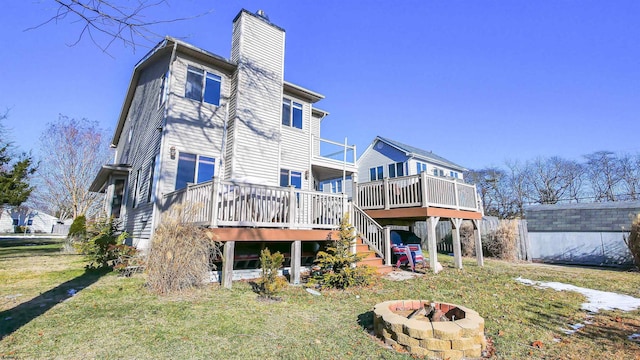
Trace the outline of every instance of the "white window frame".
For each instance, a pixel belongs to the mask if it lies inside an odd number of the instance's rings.
[[[374,166],[369,169],[369,173],[370,181],[384,180],[384,166]],[[374,170],[376,175],[376,179],[373,179],[371,176],[371,171]],[[381,177],[377,176],[381,173],[382,176]],[[383,171],[378,171],[381,169]]]
[[[427,164],[422,162],[417,161],[416,164],[416,166],[417,174],[421,174],[423,172],[427,171]]]
[[[176,188],[178,176],[179,158],[180,153],[184,154],[195,155],[195,165],[193,177],[192,182],[187,182],[187,184],[197,184],[197,181],[200,169],[200,158],[205,157],[209,158],[213,160],[214,166],[213,176],[215,176],[217,170],[216,161],[216,157],[211,155],[199,154],[192,153],[185,151],[179,153],[177,158],[176,165],[175,177],[174,190],[180,190]],[[182,189],[184,188],[179,188]]]
[[[290,128],[293,128],[302,130],[304,127],[304,105],[293,100],[289,98],[283,98],[282,103],[284,109],[284,104],[288,102],[289,108],[288,117],[289,121],[288,125],[281,122],[282,126]],[[294,126],[293,122],[294,116],[293,118],[294,108],[300,110],[301,116],[301,122],[300,127]],[[283,108],[283,116],[284,119],[285,113]]]
[[[222,76],[191,65],[187,65],[187,72],[185,80],[185,92],[184,96],[189,99],[203,103],[206,103],[215,106],[220,106],[221,101],[222,97]],[[198,73],[202,76],[201,85],[201,92],[198,99],[194,99],[187,96],[187,87],[189,83],[188,78],[188,72]],[[217,104],[205,101],[206,88],[207,80],[210,76],[219,82],[220,89]]]
[[[389,174],[389,178],[395,178],[401,176],[405,176],[404,162],[395,162],[393,163],[389,163],[387,166]],[[398,175],[399,169],[403,169],[402,170],[403,175]],[[392,169],[393,167],[393,172],[391,171]]]

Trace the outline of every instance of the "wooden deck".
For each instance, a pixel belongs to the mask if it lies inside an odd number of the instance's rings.
[[[300,279],[300,267],[301,245],[302,241],[324,241],[333,239],[344,215],[349,213],[361,240],[373,251],[368,261],[375,261],[389,267],[391,254],[390,228],[383,225],[426,220],[433,240],[429,242],[430,262],[436,263],[435,224],[441,219],[450,219],[454,225],[454,241],[457,267],[462,267],[459,248],[459,225],[463,219],[473,220],[474,224],[483,217],[475,186],[453,179],[434,177],[423,173],[419,175],[401,177],[365,183],[354,183],[353,205],[349,203],[347,195],[302,190],[291,187],[269,186],[225,181],[215,178],[211,181],[193,185],[164,195],[160,209],[161,215],[177,203],[190,207],[191,222],[203,226],[209,227],[218,240],[225,243],[224,251],[225,255],[222,282],[224,286],[230,287],[235,243],[246,241],[273,242],[291,242],[292,281],[297,284]]]
[[[453,215],[478,216],[470,213],[482,213],[482,208],[477,194],[476,185],[467,184],[458,180],[428,175],[424,172],[419,175],[406,176],[356,184],[354,197],[359,207],[368,212],[374,210],[383,210],[417,208],[434,208],[426,211]],[[388,212],[373,212],[371,213],[397,217],[403,211]],[[459,213],[442,212],[434,209],[446,209],[459,211]],[[415,213],[405,212],[408,217],[415,217],[420,212],[415,209]],[[428,216],[425,212],[423,215]]]

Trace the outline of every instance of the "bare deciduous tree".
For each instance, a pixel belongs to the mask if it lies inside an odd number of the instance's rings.
[[[104,130],[100,128],[97,123],[84,119],[79,120],[60,115],[57,121],[48,124],[40,139],[41,143],[40,147],[42,152],[40,174],[35,199],[36,204],[56,214],[63,219],[70,216],[74,218],[80,215],[90,216],[98,210],[103,196],[89,191],[89,187],[101,166],[109,160],[109,149],[107,143],[108,138]]]
[[[50,0],[57,6],[54,14],[41,23],[26,30],[39,28],[47,24],[63,21],[68,21],[79,24],[80,28],[77,38],[70,45],[77,45],[84,37],[88,37],[94,44],[105,53],[114,42],[119,42],[134,49],[142,42],[154,42],[162,36],[153,31],[152,27],[156,25],[187,20],[206,15],[211,12],[211,10],[192,16],[186,17],[162,19],[156,19],[150,15],[153,9],[162,5],[169,6],[168,0],[145,0],[129,1],[107,0]]]
[[[599,151],[584,156],[587,160],[586,165],[586,173],[593,195],[594,200],[598,202],[609,201],[617,201],[617,187],[620,181],[620,162],[613,152],[607,151]]]
[[[532,202],[543,204],[554,204],[568,199],[573,196],[578,197],[579,183],[577,178],[579,175],[578,167],[576,162],[555,156],[548,158],[538,158],[528,163],[526,173],[522,180],[529,182],[531,190],[530,195]]]
[[[620,180],[624,199],[629,200],[636,200],[640,199],[640,154],[633,155],[625,154],[619,158],[620,170]]]

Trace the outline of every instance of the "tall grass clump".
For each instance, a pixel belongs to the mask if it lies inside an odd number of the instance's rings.
[[[640,214],[636,214],[632,221],[630,230],[629,235],[624,235],[623,237],[624,241],[632,255],[634,263],[637,268],[640,268]]]
[[[483,240],[483,251],[485,255],[498,258],[503,260],[512,261],[516,260],[517,256],[516,249],[516,241],[518,236],[517,225],[516,221],[508,220],[501,220],[497,228],[486,236]]]
[[[195,206],[183,205],[174,205],[169,210],[154,233],[153,242],[147,258],[147,283],[151,291],[160,294],[166,294],[183,291],[189,288],[200,286],[209,282],[209,272],[214,268],[213,261],[220,256],[220,243],[215,240],[215,235],[196,225],[190,221],[197,210]]]

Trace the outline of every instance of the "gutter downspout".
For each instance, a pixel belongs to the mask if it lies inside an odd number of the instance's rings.
[[[166,127],[169,109],[172,96],[172,83],[171,79],[173,74],[173,64],[175,61],[177,49],[177,42],[174,43],[169,63],[167,85],[165,91],[168,91],[166,101],[164,105],[162,122],[160,147],[159,151],[158,164],[154,165],[158,167],[158,171],[154,171],[154,177],[158,176],[158,180],[162,178],[160,173],[162,172],[164,158],[163,153],[166,146],[166,137],[167,131]],[[159,217],[160,211],[158,204],[162,199],[162,192],[160,192],[159,180],[155,187],[154,200],[152,215],[152,224],[149,242],[153,238],[154,232],[160,221]]]

